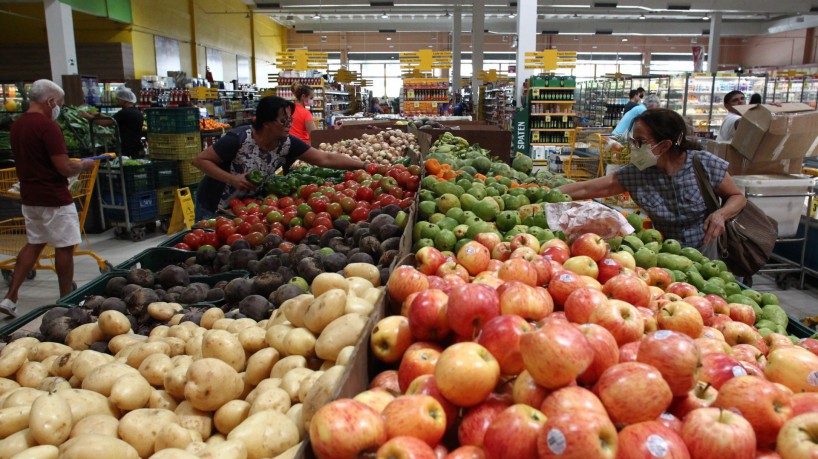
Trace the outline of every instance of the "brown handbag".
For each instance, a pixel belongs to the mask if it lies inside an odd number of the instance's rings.
[[[734,275],[744,277],[751,276],[764,266],[770,258],[778,236],[778,223],[752,202],[747,200],[746,206],[733,218],[725,223],[726,231],[718,239],[718,249],[722,259]],[[696,177],[709,214],[720,208],[719,199],[712,187],[698,155],[693,158]]]

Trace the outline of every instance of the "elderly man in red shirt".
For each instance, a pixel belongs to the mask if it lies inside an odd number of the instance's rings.
[[[29,94],[30,108],[14,122],[9,136],[14,156],[17,175],[20,182],[20,192],[28,242],[18,254],[10,287],[5,297],[0,303],[0,312],[13,317],[17,315],[16,305],[19,290],[28,272],[32,269],[45,245],[49,243],[55,247],[55,262],[61,297],[71,292],[73,277],[73,247],[81,242],[78,214],[69,189],[67,178],[93,168],[94,160],[71,161],[68,156],[63,134],[56,122],[64,99],[64,91],[51,80],[38,80],[32,84]]]

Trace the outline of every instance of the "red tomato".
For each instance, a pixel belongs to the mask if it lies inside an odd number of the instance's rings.
[[[420,177],[418,176],[412,176],[407,179],[405,187],[410,191],[416,191],[419,189]]]
[[[303,219],[303,223],[306,228],[312,228],[317,217],[315,212],[308,212],[304,215]]]
[[[378,172],[378,164],[374,163],[370,163],[365,166],[365,168],[366,172],[371,175],[373,175]]]
[[[328,207],[329,201],[326,197],[318,197],[314,198],[310,198],[306,203],[317,213],[326,211],[327,207]]]
[[[371,206],[371,210],[380,209],[381,207],[381,206],[380,202],[376,202],[378,201],[374,202],[373,202]]]
[[[254,203],[255,200],[253,198],[247,197],[242,200],[242,201],[245,205],[246,206],[251,205],[249,204]]]
[[[313,220],[311,227],[314,228],[319,226],[323,226],[329,228],[333,227],[331,219],[326,217],[319,217]],[[306,220],[305,223],[306,225]]]
[[[398,198],[392,195],[383,195],[383,196],[380,200],[381,205],[385,207],[385,206],[393,204],[398,204],[399,202]]]
[[[405,198],[400,201],[399,206],[403,209],[410,207],[413,201],[411,198]]]
[[[344,184],[338,184],[333,186],[334,190],[337,192],[343,191],[345,188]]]
[[[275,222],[270,224],[270,232],[279,231],[283,233],[285,229],[285,227],[283,223],[279,221],[280,222]]]
[[[282,238],[284,237],[284,230],[279,228],[275,228],[270,230],[269,234],[274,234]]]
[[[344,190],[343,189],[342,194],[345,196],[350,198],[354,198],[355,197],[357,192],[356,189],[352,188],[348,188]]]
[[[284,197],[278,200],[278,205],[280,209],[285,209],[290,206],[294,205],[294,202],[292,198],[288,197]]]
[[[370,185],[369,188],[372,188],[370,189],[375,190],[380,187],[380,185],[381,181],[379,180],[375,181],[373,180]]]
[[[187,250],[190,251],[191,249],[191,248],[188,244],[182,243],[178,243],[174,245],[174,249],[175,248],[183,250]]]
[[[358,222],[366,220],[369,214],[369,210],[361,207],[357,207],[350,215],[350,219],[351,218],[353,222]]]
[[[224,224],[216,228],[216,233],[218,240],[225,243],[229,236],[236,233],[236,227],[231,223],[229,224]]]
[[[239,209],[235,214],[240,218],[244,218],[249,215],[248,211],[245,209]]]
[[[319,189],[318,185],[314,184],[310,184],[303,186],[300,191],[300,194],[303,199],[308,199],[309,196],[313,193],[315,193],[319,191]]]
[[[327,212],[334,218],[332,219],[337,218],[343,214],[344,212],[343,208],[342,208],[341,204],[337,203],[338,202],[334,202],[328,205]]]
[[[226,241],[226,244],[231,245],[237,240],[244,239],[244,235],[236,233],[238,234],[234,234],[230,235]]]
[[[323,212],[317,212],[316,215],[317,218],[326,218],[332,220],[333,216],[332,218],[331,214],[325,211]]]
[[[191,232],[194,234],[200,237],[206,232],[202,229],[195,229]]]
[[[356,181],[352,180],[348,180],[344,182],[344,189],[352,188],[354,187],[358,187],[359,185]]]
[[[210,245],[216,247],[218,246],[219,238],[216,232],[206,232],[201,238],[201,245]]]
[[[246,235],[250,233],[251,231],[251,224],[246,221],[236,227],[237,233],[238,233],[242,235]]]
[[[201,244],[201,237],[193,232],[186,234],[183,238],[183,242],[189,246],[191,250],[196,250]]]
[[[258,232],[264,235],[265,234],[267,233],[267,227],[264,223],[258,222],[259,223],[252,224],[250,230],[251,234],[253,232]]]
[[[396,178],[399,184],[400,185],[405,187],[407,183],[408,179],[412,176],[406,171],[402,171]]]
[[[234,198],[235,199],[231,199],[229,204],[231,208],[242,207],[244,207],[244,205],[241,200]]]
[[[401,200],[404,196],[404,192],[403,188],[397,187],[396,187],[391,190],[390,190],[389,194]]]
[[[250,224],[251,225],[262,222],[261,221],[261,219],[259,215],[249,215],[245,220],[245,222]]]
[[[294,205],[298,206],[299,205],[304,203],[306,201],[303,199],[299,198],[294,201]]]
[[[196,227],[203,228],[209,228],[210,226],[210,221],[205,219],[198,221],[195,225]]]
[[[257,232],[250,232],[244,239],[249,243],[251,247],[255,247],[263,243],[264,238],[264,234]]]
[[[374,192],[372,188],[366,187],[362,187],[357,190],[356,196],[357,200],[370,201],[374,198]]]
[[[326,226],[322,225],[318,225],[314,227],[309,231],[309,234],[315,234],[319,236],[323,235],[325,233],[329,230]]]
[[[263,204],[269,206],[273,206],[277,205],[277,200],[271,197],[267,197],[263,202]]]
[[[362,208],[369,209],[371,208],[371,204],[369,202],[365,201],[361,201],[357,202],[355,207],[358,208]]]
[[[355,209],[356,205],[356,202],[350,197],[346,197],[341,199],[340,204],[341,208],[343,209],[344,213],[348,213]]]
[[[293,242],[285,241],[280,244],[278,248],[284,252],[285,253],[289,253],[294,246]]]
[[[353,174],[351,171],[347,171],[344,175],[344,180],[346,181],[353,180]]]
[[[307,235],[307,231],[304,227],[300,226],[294,226],[286,231],[284,238],[295,243],[299,242]]]

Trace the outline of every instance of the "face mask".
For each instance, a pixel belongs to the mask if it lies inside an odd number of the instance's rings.
[[[638,148],[632,148],[630,152],[630,162],[634,165],[641,171],[642,171],[657,164],[658,158],[652,151],[654,147],[646,143]]]
[[[58,104],[57,106],[55,101],[55,105],[56,106],[52,107],[52,111],[51,115],[53,121],[58,119],[61,112],[61,108]]]

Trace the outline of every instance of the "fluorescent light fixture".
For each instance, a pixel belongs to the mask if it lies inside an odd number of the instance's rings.
[[[628,38],[626,37],[625,37],[620,41],[624,42],[628,42]]]
[[[702,17],[702,20],[707,21],[711,20],[709,19],[711,18],[707,15],[706,15]]]
[[[382,19],[388,19],[389,17],[389,15],[385,12],[383,12],[381,16]]]
[[[640,14],[639,19],[641,20],[645,20],[646,18],[647,17],[643,14]]]
[[[514,18],[516,17],[516,13],[515,12],[511,12],[508,16],[510,18]]]
[[[317,20],[321,19],[321,15],[317,13],[316,12],[313,16],[313,19]]]
[[[386,39],[387,41],[391,41],[392,40],[391,36],[387,36]]]
[[[558,8],[590,8],[592,7],[588,4],[570,5],[564,4],[557,4],[553,5],[548,5],[549,7]]]

